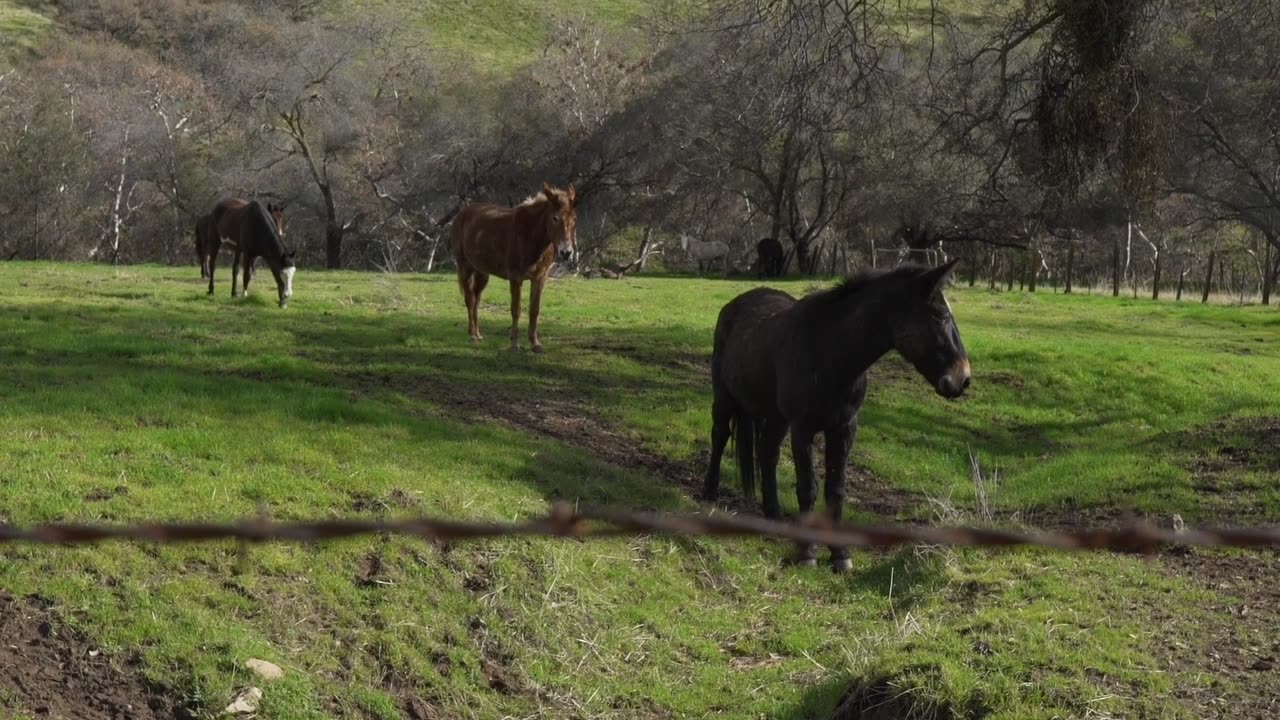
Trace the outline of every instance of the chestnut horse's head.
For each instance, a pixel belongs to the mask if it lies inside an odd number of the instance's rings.
[[[278,205],[268,203],[267,208],[270,215],[276,226],[277,231],[281,238],[285,237],[288,221],[284,213],[284,204]]]
[[[576,191],[573,182],[564,190],[557,189],[544,182],[542,193],[548,203],[548,209],[544,216],[547,235],[555,246],[557,260],[564,261],[571,259],[576,248]]]

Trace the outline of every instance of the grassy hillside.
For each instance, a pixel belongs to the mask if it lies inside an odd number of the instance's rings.
[[[559,0],[458,0],[335,0],[324,7],[325,18],[339,22],[373,13],[399,19],[410,32],[419,35],[426,46],[448,57],[470,63],[482,72],[502,75],[537,58],[553,39],[549,31],[564,20],[586,21],[617,30],[633,29],[664,4],[651,0],[600,0],[588,4]],[[57,4],[48,0],[0,0],[0,65],[21,58],[51,27]],[[935,18],[933,3],[928,0],[913,0],[895,5],[906,33],[922,38]],[[984,3],[967,0],[952,0],[944,5],[952,13],[951,17],[972,29],[986,21]]]
[[[137,655],[147,676],[202,717],[214,715],[250,677],[242,661],[260,656],[286,667],[287,679],[266,687],[263,718],[570,717],[823,717],[849,687],[924,717],[1193,717],[1199,692],[1227,702],[1258,692],[1204,657],[1213,632],[1245,621],[1214,613],[1246,588],[1213,587],[1171,571],[1168,562],[1107,555],[917,551],[858,553],[849,576],[779,566],[788,548],[770,543],[641,537],[593,544],[531,539],[449,546],[378,537],[312,546],[195,546],[2,549],[0,587],[17,596],[39,595],[120,662]],[[542,356],[505,352],[503,287],[492,288],[482,313],[487,343],[469,344],[453,277],[303,272],[291,308],[276,310],[261,278],[248,301],[206,296],[195,269],[5,263],[0,267],[0,481],[0,508],[8,521],[231,519],[262,511],[277,519],[426,514],[508,519],[541,513],[552,498],[628,508],[697,510],[689,492],[704,469],[708,415],[706,358],[717,308],[750,283],[665,279],[554,282],[547,291]],[[974,519],[969,450],[999,482],[991,497],[999,513],[1048,522],[1086,522],[1134,508],[1196,520],[1277,518],[1274,466],[1246,416],[1280,416],[1280,315],[1271,311],[958,290],[952,300],[976,369],[973,392],[959,403],[942,402],[897,359],[877,368],[858,446],[851,498],[858,517]],[[0,692],[0,715],[25,716],[21,698]],[[795,508],[789,470],[783,497]]]
[[[608,27],[623,28],[633,25],[652,8],[652,0],[601,0],[589,3],[579,3],[566,0],[510,0],[499,2],[488,0],[426,0],[341,0],[333,11],[334,16],[345,17],[367,12],[389,12],[405,18],[410,28],[420,31],[429,48],[473,62],[479,70],[501,74],[537,58],[548,44],[548,30],[566,19],[600,23]]]
[[[21,58],[34,46],[50,27],[52,10],[42,3],[20,2],[13,0],[0,0],[0,69],[5,69],[13,62]]]

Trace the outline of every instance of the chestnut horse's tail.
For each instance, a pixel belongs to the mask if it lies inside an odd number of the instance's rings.
[[[749,501],[755,499],[755,478],[760,470],[759,458],[756,449],[759,444],[761,430],[760,423],[755,422],[748,414],[740,413],[733,416],[730,420],[730,434],[733,439],[743,496]]]

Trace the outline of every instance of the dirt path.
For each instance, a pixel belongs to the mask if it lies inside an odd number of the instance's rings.
[[[46,603],[30,598],[19,599],[0,592],[0,712],[7,707],[6,702],[15,701],[17,710],[47,720],[168,720],[185,717],[167,697],[149,687],[134,660],[111,657],[99,651],[93,643],[61,621]]]

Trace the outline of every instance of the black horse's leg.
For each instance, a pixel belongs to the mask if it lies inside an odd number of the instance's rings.
[[[770,419],[763,422],[758,440],[757,455],[761,466],[763,498],[763,511],[766,517],[777,520],[782,516],[778,493],[777,476],[777,467],[781,446],[787,432],[787,425],[782,419]]]
[[[791,427],[792,450],[795,468],[797,499],[801,515],[812,512],[816,502],[816,480],[812,456],[812,444],[814,433]],[[815,565],[816,551],[812,544],[801,544],[797,563],[804,565]]]
[[[208,294],[214,295],[214,273],[216,265],[217,256],[220,248],[220,241],[215,241],[208,250],[205,260],[208,268]]]
[[[241,252],[238,247],[234,250],[232,265],[232,284],[231,293],[233,298],[238,297],[238,284],[241,266]]]
[[[839,525],[843,516],[843,508],[846,492],[846,467],[857,430],[857,420],[855,416],[847,425],[828,429],[825,433],[825,500],[832,525]],[[852,568],[847,548],[842,546],[832,546],[831,553],[833,571],[844,572]]]
[[[704,482],[703,499],[712,502],[716,501],[719,496],[720,475],[723,452],[731,434],[731,427],[732,409],[728,400],[717,396],[713,401],[712,414],[712,430],[710,463],[708,467]]]

